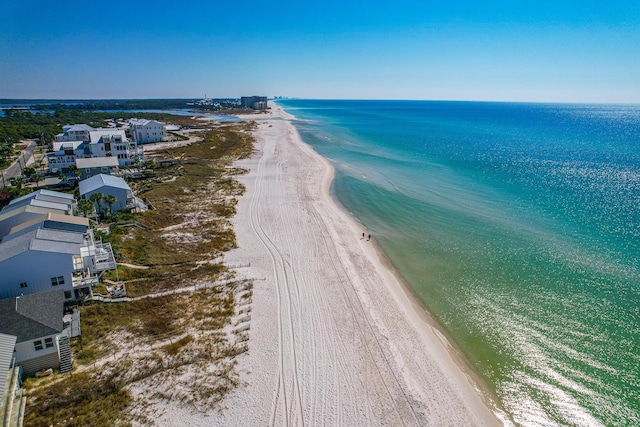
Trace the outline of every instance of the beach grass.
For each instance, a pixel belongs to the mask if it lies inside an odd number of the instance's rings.
[[[50,425],[51,420],[60,425],[108,425],[116,419],[124,425],[137,417],[144,420],[144,399],[177,399],[196,408],[208,408],[221,400],[227,392],[237,385],[234,357],[246,350],[246,346],[236,344],[228,327],[235,313],[236,294],[252,285],[234,281],[232,272],[220,262],[220,255],[236,246],[230,219],[236,212],[236,197],[243,193],[244,187],[232,177],[244,172],[232,166],[233,161],[249,156],[253,150],[252,123],[238,123],[202,132],[202,141],[187,146],[166,150],[156,157],[182,159],[178,167],[159,169],[154,178],[135,183],[136,188],[145,188],[144,196],[156,209],[135,216],[140,227],[113,227],[110,234],[99,236],[111,243],[119,261],[144,268],[121,266],[105,275],[105,279],[124,281],[129,298],[206,284],[211,286],[196,292],[184,292],[120,303],[91,302],[81,308],[82,336],[72,341],[76,373],[58,376],[55,381],[30,379],[24,387],[29,398],[24,425]],[[135,400],[135,387],[152,387],[154,395]],[[88,387],[92,389],[81,397],[77,395]],[[225,285],[216,285],[223,279]]]
[[[27,380],[24,385],[30,392],[24,423],[25,426],[127,426],[132,425],[120,416],[121,412],[131,404],[131,396],[124,388],[122,383],[113,378],[99,378],[87,372],[82,372],[63,376],[56,376],[40,380],[35,385],[35,380]]]

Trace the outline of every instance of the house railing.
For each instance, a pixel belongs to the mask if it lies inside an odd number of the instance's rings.
[[[86,277],[73,277],[72,280],[72,285],[74,288],[92,286],[90,287],[97,286],[99,283],[99,278],[96,276],[88,276]]]
[[[116,263],[114,255],[110,243],[95,242],[95,270],[100,271],[111,270],[116,268]]]
[[[16,369],[15,364],[16,360],[13,356],[9,369],[8,375],[6,382],[5,395],[3,396],[2,407],[2,426],[8,426],[13,410],[13,403],[20,378],[20,368]],[[4,383],[1,387],[5,387]]]

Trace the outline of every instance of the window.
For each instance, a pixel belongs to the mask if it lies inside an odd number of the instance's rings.
[[[62,285],[65,283],[64,278],[64,276],[56,276],[58,277],[53,277],[51,278],[51,282],[52,286],[55,286]]]
[[[64,291],[64,295],[65,299],[70,299],[72,295],[71,296],[71,291]]]
[[[42,350],[43,349],[43,345],[41,340],[36,340],[38,341],[34,341],[34,347],[36,351]]]
[[[27,286],[27,282],[22,282],[21,284],[20,282],[20,287],[23,288],[27,288],[28,284]]]
[[[44,343],[45,341],[45,347],[48,348],[52,348],[54,344],[53,343],[53,339],[51,338],[45,338]]]

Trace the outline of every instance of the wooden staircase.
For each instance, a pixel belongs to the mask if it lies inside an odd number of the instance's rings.
[[[60,336],[59,341],[60,366],[60,373],[67,373],[71,372],[73,368],[72,366],[71,351],[70,344],[70,340],[68,336]]]

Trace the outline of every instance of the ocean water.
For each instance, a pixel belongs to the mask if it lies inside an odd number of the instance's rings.
[[[640,425],[640,106],[531,104],[459,102],[286,100],[278,103],[300,120],[296,124],[302,138],[336,167],[334,190],[341,203],[367,226],[393,264],[447,332],[497,397],[511,424],[531,426],[564,425],[589,426]]]

